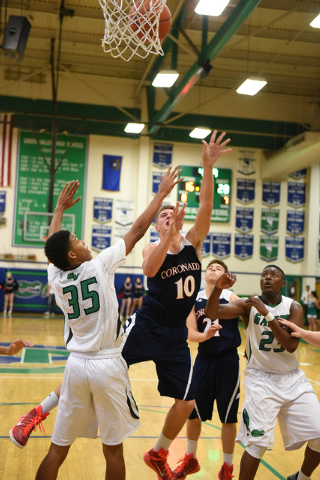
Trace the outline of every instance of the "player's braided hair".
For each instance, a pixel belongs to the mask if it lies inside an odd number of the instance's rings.
[[[60,230],[52,235],[46,242],[45,247],[45,254],[50,262],[58,268],[62,270],[66,270],[70,265],[68,259],[68,252],[70,248],[70,231],[66,230]]]

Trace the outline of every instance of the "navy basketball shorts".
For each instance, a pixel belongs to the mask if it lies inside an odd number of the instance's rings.
[[[160,395],[182,400],[193,400],[195,397],[195,390],[196,386],[193,374],[193,367],[189,348],[187,342],[188,331],[186,326],[182,327],[172,328],[167,327],[154,322],[146,322],[138,319],[135,315],[130,318],[130,331],[123,347],[122,355],[129,366],[134,364],[152,360],[155,364],[158,377],[158,390]]]
[[[196,396],[195,394],[196,405],[189,418],[192,419],[198,418],[202,421],[211,420],[214,406],[214,401],[216,401],[218,413],[221,423],[237,423],[237,417],[239,404],[240,388],[240,365],[238,353],[236,352],[217,357],[210,357],[199,354],[197,355],[194,366],[194,374],[196,382]]]

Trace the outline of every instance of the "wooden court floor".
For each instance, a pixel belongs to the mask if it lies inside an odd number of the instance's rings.
[[[0,317],[0,342],[8,342],[20,338],[27,338],[40,347],[22,354],[15,363],[5,363],[9,357],[0,357],[0,480],[34,480],[38,466],[49,448],[56,412],[54,410],[44,423],[45,435],[37,430],[32,436],[24,449],[18,449],[10,440],[8,434],[10,429],[22,415],[41,402],[62,380],[65,362],[63,336],[63,318],[48,319],[37,316],[22,316],[14,315],[12,319]],[[156,480],[156,474],[145,465],[142,458],[143,453],[152,448],[162,428],[166,413],[171,405],[171,400],[160,396],[157,390],[157,379],[153,363],[150,362],[130,367],[130,376],[134,396],[139,408],[141,419],[141,428],[124,442],[124,447],[127,471],[127,480]],[[66,460],[60,470],[58,478],[62,480],[104,480],[105,464],[99,437],[97,440],[79,439],[74,443]],[[187,478],[198,480],[216,479],[222,463],[222,452],[220,436],[220,423],[216,411],[211,422],[204,422],[197,455],[201,465],[201,471]],[[279,430],[277,425],[274,448],[266,453],[256,476],[256,480],[285,480],[287,476],[298,471],[302,462],[304,449],[293,452],[285,452]],[[320,349],[301,342],[297,353],[302,367],[320,399]],[[172,469],[176,466],[178,460],[184,455],[186,443],[184,428],[179,437],[173,443],[170,450],[169,463]],[[234,473],[237,480],[243,447],[236,444],[234,460]],[[241,374],[245,366],[243,341],[239,353],[241,360]],[[320,466],[311,479],[320,480]],[[191,344],[192,355],[196,356],[196,344]],[[242,384],[240,407],[244,399],[244,389]]]

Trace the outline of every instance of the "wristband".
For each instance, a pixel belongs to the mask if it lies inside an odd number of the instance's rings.
[[[268,323],[274,320],[274,317],[271,312],[267,312],[269,313],[264,317],[267,321]]]

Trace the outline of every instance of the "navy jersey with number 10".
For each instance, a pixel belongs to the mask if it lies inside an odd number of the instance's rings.
[[[176,254],[167,253],[165,260],[155,276],[147,280],[148,293],[144,298],[142,309],[138,312],[138,317],[147,321],[153,320],[158,323],[170,327],[180,327],[186,325],[186,320],[194,304],[201,282],[201,264],[193,246],[189,241],[182,237],[181,246],[180,251]]]

